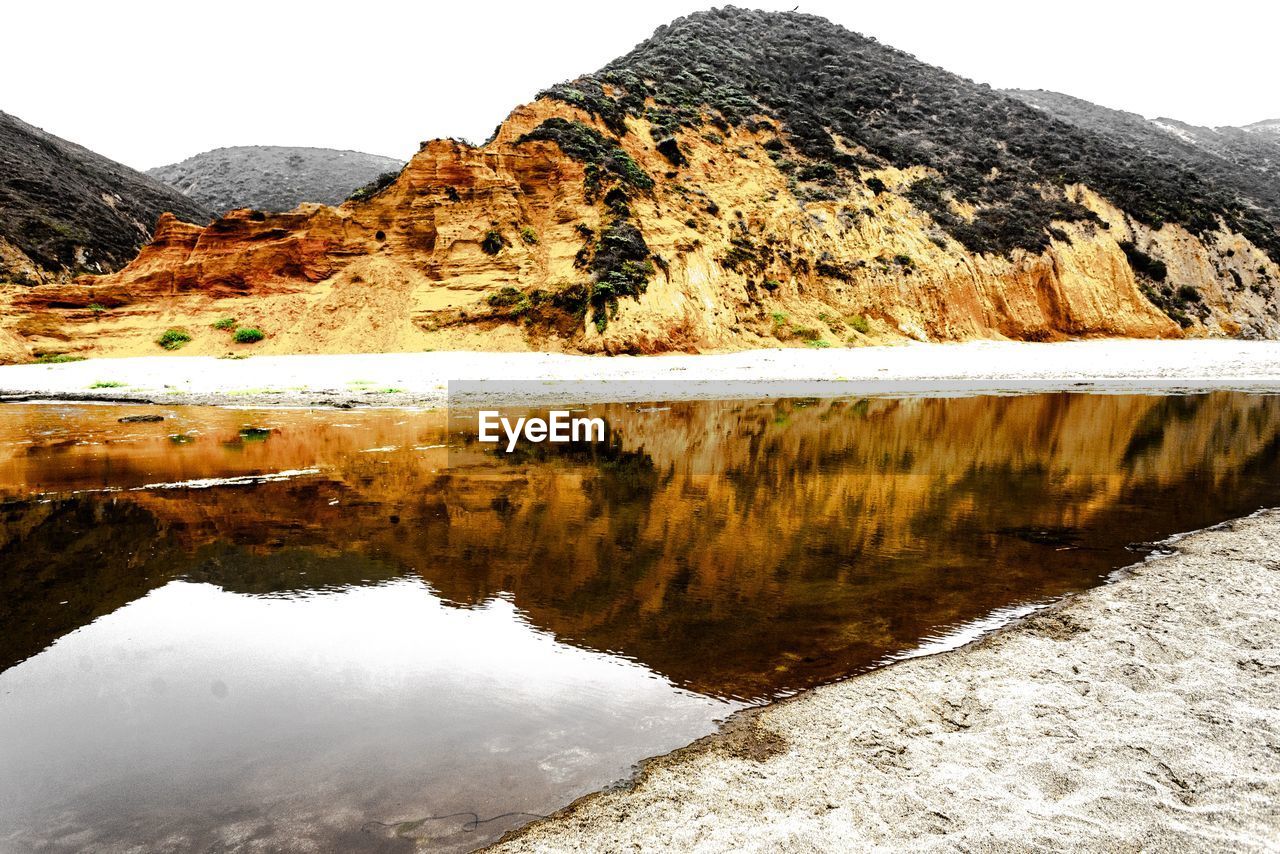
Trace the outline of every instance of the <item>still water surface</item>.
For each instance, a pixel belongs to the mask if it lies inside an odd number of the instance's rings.
[[[628,774],[635,762],[692,741],[737,709],[854,673],[994,612],[1081,590],[1141,556],[1132,547],[1280,503],[1280,397],[1227,393],[1194,396],[1088,395],[689,403],[589,407],[610,423],[609,445],[503,456],[458,443],[439,412],[238,410],[10,404],[0,414],[0,850],[244,849],[407,850],[420,843],[465,850]],[[119,423],[143,410],[166,416],[160,423]]]

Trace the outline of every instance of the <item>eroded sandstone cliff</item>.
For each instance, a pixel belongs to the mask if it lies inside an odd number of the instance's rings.
[[[877,153],[838,133],[821,132],[834,153],[814,155],[813,131],[794,116],[767,106],[727,118],[724,105],[674,111],[658,86],[644,99],[622,84],[578,82],[515,110],[483,147],[445,139],[425,143],[395,181],[338,207],[306,205],[283,215],[239,209],[203,228],[164,217],[153,241],[124,271],[65,284],[5,290],[0,355],[13,362],[46,354],[113,355],[160,353],[156,337],[174,327],[192,336],[181,352],[194,354],[412,351],[426,349],[530,349],[641,353],[996,337],[1043,341],[1078,336],[1280,336],[1279,269],[1264,246],[1268,232],[1235,202],[1213,209],[1213,196],[1178,197],[1176,181],[1152,188],[1153,202],[1136,214],[1086,182],[1039,183],[1023,174],[1015,192],[999,185],[1001,168],[989,170],[990,188],[966,195],[954,166],[905,163],[915,155]],[[232,329],[261,328],[267,338],[254,344],[233,344]],[[991,92],[1006,111],[1035,110]],[[1021,204],[1034,212],[1028,222],[1008,221]],[[1111,172],[1081,170],[1116,189]]]

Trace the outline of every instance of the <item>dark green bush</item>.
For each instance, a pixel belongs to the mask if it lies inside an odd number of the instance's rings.
[[[481,242],[481,249],[487,254],[492,255],[496,255],[509,244],[505,237],[497,229],[490,229],[484,236]]]
[[[1177,291],[1177,296],[1180,301],[1184,303],[1199,303],[1203,301],[1201,293],[1194,287],[1190,285],[1181,285]]]
[[[1167,277],[1167,267],[1165,263],[1154,258],[1137,248],[1135,244],[1129,241],[1124,241],[1119,244],[1135,272],[1157,282],[1163,282]]]
[[[348,201],[354,201],[358,202],[365,201],[375,196],[395,181],[399,176],[399,172],[384,172],[372,181],[356,190],[348,197]]]

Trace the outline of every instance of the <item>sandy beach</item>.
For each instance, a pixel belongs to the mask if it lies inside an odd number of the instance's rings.
[[[786,393],[798,396],[840,396],[850,394],[1049,391],[1280,389],[1280,342],[1217,340],[1174,341],[1090,340],[1064,343],[976,342],[814,350],[794,348],[702,355],[592,357],[536,353],[447,352],[340,355],[257,356],[234,360],[174,355],[0,367],[0,399],[102,400],[178,404],[322,406],[345,405],[440,406],[446,402],[448,382],[484,380],[524,386],[517,393],[526,398],[541,390],[550,398],[629,400],[718,398],[780,393],[762,386],[786,383]],[[669,383],[655,397],[651,382]]]
[[[1118,580],[1061,602],[957,651],[902,662],[740,716],[723,732],[646,765],[630,787],[586,797],[548,820],[528,826],[497,846],[502,851],[694,850],[698,851],[907,850],[1267,851],[1280,845],[1280,627],[1280,512],[1266,512],[1181,539],[1173,556],[1157,557],[1118,574]]]

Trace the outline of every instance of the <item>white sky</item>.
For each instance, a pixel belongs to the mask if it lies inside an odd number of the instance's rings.
[[[5,0],[0,22],[6,37],[0,55],[0,109],[136,168],[156,167],[214,147],[245,144],[304,145],[360,150],[407,159],[421,140],[448,135],[483,141],[512,107],[529,100],[544,86],[597,69],[681,14],[716,4],[690,0],[647,0],[637,4],[592,0],[539,0],[429,3],[364,0],[220,0],[216,2]],[[1238,125],[1280,116],[1275,44],[1280,28],[1280,4],[1235,0],[1201,3],[1076,0],[1069,3],[806,0],[799,10],[819,14],[954,72],[997,87],[1048,88],[1152,117],[1164,115],[1203,125]],[[743,2],[739,4],[790,10],[797,2]]]

